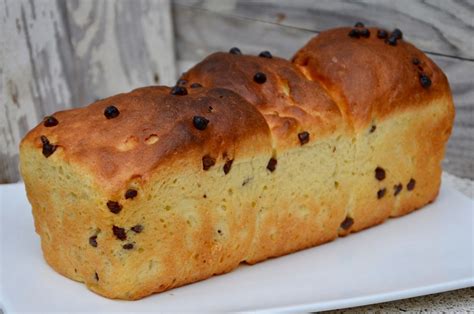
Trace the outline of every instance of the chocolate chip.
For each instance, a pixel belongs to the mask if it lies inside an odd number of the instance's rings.
[[[132,199],[136,197],[138,193],[137,192],[135,189],[128,189],[125,194],[125,199]]]
[[[189,94],[188,93],[186,88],[182,86],[175,86],[171,88],[170,94],[173,95],[177,95],[181,96]]]
[[[412,64],[417,65],[421,64],[420,63],[420,60],[417,58],[413,58],[412,60]]]
[[[180,79],[176,82],[175,86],[183,86],[187,84],[187,80],[181,79]]]
[[[394,37],[397,39],[402,39],[403,35],[402,31],[401,30],[397,28],[398,29],[394,29],[391,34],[391,35],[389,36]]]
[[[300,142],[301,145],[303,145],[309,142],[310,136],[310,135],[307,131],[303,131],[303,132],[298,133],[298,138]]]
[[[203,86],[199,83],[192,83],[190,86],[190,88],[194,88],[192,89],[197,88],[202,88]]]
[[[345,230],[347,230],[353,225],[354,221],[351,217],[346,217],[344,221],[341,223],[340,227]]]
[[[107,206],[112,213],[117,214],[122,210],[122,205],[115,201],[108,201],[107,204]]]
[[[376,125],[372,125],[372,126],[369,132],[372,133],[376,130]]]
[[[237,55],[242,55],[242,53],[240,49],[236,47],[234,47],[230,49],[229,52],[229,53]]]
[[[394,196],[396,196],[402,191],[403,185],[400,183],[396,185],[394,185]]]
[[[224,165],[223,170],[225,174],[228,174],[231,168],[233,162],[233,158],[232,160],[227,160]]]
[[[134,226],[130,229],[136,233],[141,233],[143,230],[143,226],[139,224],[138,224]]]
[[[200,116],[194,116],[193,119],[193,124],[196,129],[201,130],[205,130],[209,122],[209,120],[204,117]]]
[[[360,36],[359,31],[356,29],[352,29],[348,34],[349,37],[355,38],[359,38]]]
[[[95,272],[95,278],[98,282],[99,280],[99,276],[97,272]]]
[[[204,193],[203,198],[207,198],[207,195],[205,194]]]
[[[48,144],[50,143],[47,137],[43,135],[39,137],[41,138],[40,139],[43,144]]]
[[[412,178],[411,178],[407,185],[407,190],[410,191],[414,189],[415,187],[416,181]]]
[[[112,119],[118,117],[120,113],[118,109],[114,106],[113,105],[105,108],[104,113],[104,114],[107,119]]]
[[[256,83],[261,84],[265,83],[267,79],[265,74],[261,72],[257,72],[254,76],[254,78],[253,78]]]
[[[124,249],[129,250],[133,249],[134,245],[132,243],[128,243],[122,246],[123,248]]]
[[[382,189],[380,189],[377,193],[377,198],[380,199],[383,197],[384,197],[385,193],[386,193],[386,189],[384,188]]]
[[[259,55],[259,57],[266,58],[272,59],[270,58],[272,58],[272,54],[268,51],[262,51]]]
[[[122,240],[122,241],[127,239],[127,236],[124,228],[118,227],[114,225],[112,229],[113,233],[116,237],[117,239]]]
[[[362,28],[366,26],[361,22],[356,22],[354,26],[354,27],[358,28],[361,27]]]
[[[368,38],[370,37],[370,32],[369,30],[364,28],[364,29],[359,30],[359,33],[361,37]]]
[[[397,44],[397,39],[394,37],[392,36],[388,38],[388,40],[387,38],[385,42],[389,44],[389,45],[396,46]]]
[[[375,170],[375,178],[380,181],[384,180],[386,176],[385,170],[383,168],[379,167],[378,166]]]
[[[272,172],[276,169],[277,161],[275,158],[271,158],[268,163],[266,168]]]
[[[59,124],[58,120],[53,116],[48,116],[44,118],[44,123],[43,123],[45,127],[53,127]]]
[[[206,155],[202,157],[203,170],[207,170],[206,171],[211,167],[215,165],[216,159],[208,155]]]
[[[377,32],[377,37],[380,39],[384,39],[388,37],[388,32],[382,29],[379,29]]]
[[[95,236],[91,236],[89,239],[89,244],[94,247],[97,247],[98,246],[97,241],[97,235],[93,235]]]
[[[431,80],[427,75],[423,74],[421,74],[419,78],[421,84],[423,88],[428,88],[430,87],[432,82],[431,81]]]
[[[40,138],[42,142],[42,154],[47,158],[52,155],[55,151],[57,147],[56,145],[50,143],[47,137],[43,135]]]

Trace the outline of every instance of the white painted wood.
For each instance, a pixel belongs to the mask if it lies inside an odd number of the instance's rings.
[[[105,97],[134,88],[153,83],[156,75],[160,84],[170,84],[174,82],[175,78],[174,50],[172,36],[172,27],[169,2],[164,0],[154,1],[114,0],[116,1],[69,1],[62,3],[62,10],[67,19],[68,39],[73,57],[73,62],[68,64],[77,77],[81,78],[80,83],[72,87],[76,99],[75,103],[86,103],[98,98]]]
[[[176,79],[174,53],[173,34],[169,0],[163,0],[53,1],[13,0],[2,0],[0,4],[0,38],[1,42],[0,63],[0,182],[13,182],[19,179],[17,168],[18,160],[18,143],[26,132],[40,121],[44,116],[63,109],[86,105],[96,99],[105,97],[141,86],[155,84],[171,84]]]
[[[60,20],[59,13],[54,7],[52,2],[44,2],[42,10],[37,10],[33,2],[23,1],[5,1],[0,4],[0,24],[2,43],[2,53],[1,57],[2,77],[0,115],[0,175],[1,181],[11,181],[18,178],[16,161],[18,157],[17,148],[20,138],[28,129],[39,121],[44,113],[70,107],[70,101],[71,95],[65,79],[64,70],[59,54],[58,43],[55,36],[64,37],[64,31],[54,25]]]
[[[290,1],[282,0],[260,0],[256,1],[242,0],[221,0],[217,6],[213,0],[178,0],[174,2],[175,14],[179,14],[182,7],[191,6],[230,16],[242,17],[295,27],[319,31],[340,26],[352,25],[357,21],[363,22],[367,25],[374,25],[391,29],[398,27],[407,34],[410,41],[416,42],[420,49],[467,58],[474,59],[474,42],[473,38],[474,28],[474,1],[443,0],[428,0],[424,1],[416,0],[365,0],[361,1],[333,0],[294,0]],[[252,23],[257,31],[260,26],[265,27],[261,24]],[[203,15],[196,11],[196,16]],[[240,31],[236,29],[234,33]],[[232,23],[231,19],[227,22]]]
[[[474,179],[474,76],[474,62],[462,61],[445,57],[433,57],[433,59],[443,70],[447,76],[452,90],[456,111],[454,127],[453,132],[447,146],[446,157],[444,161],[444,169],[460,177]]]

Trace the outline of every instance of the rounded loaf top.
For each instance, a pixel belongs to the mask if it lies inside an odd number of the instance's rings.
[[[193,170],[204,171],[229,159],[239,162],[240,158],[253,157],[259,154],[271,155],[271,144],[270,131],[264,118],[256,109],[243,98],[229,90],[214,88],[186,89],[186,93],[178,92],[168,87],[145,87],[98,101],[86,107],[58,112],[52,115],[59,122],[53,127],[46,127],[42,122],[27,134],[21,145],[32,144],[35,150],[53,162],[54,158],[60,158],[79,166],[94,177],[104,181],[106,187],[112,191],[122,189],[124,184],[132,178],[148,176],[156,166],[164,165],[193,167]],[[201,120],[196,128],[196,116]],[[204,120],[207,127],[201,127]]]
[[[335,129],[341,125],[341,117],[338,107],[318,82],[308,80],[299,69],[288,60],[272,56],[270,52],[266,51],[259,56],[246,55],[220,52],[212,54],[183,74],[182,79],[191,84],[199,84],[206,87],[216,87],[229,89],[239,94],[252,104],[262,113],[271,129],[275,148],[279,149],[299,146],[310,142],[318,137],[333,133]]]
[[[292,60],[306,76],[321,83],[337,103],[345,119],[356,128],[364,128],[371,123],[371,120],[381,118],[397,111],[424,104],[429,104],[430,100],[436,100],[440,97],[451,97],[449,86],[445,75],[436,64],[421,51],[405,41],[402,32],[398,30],[389,31],[377,28],[353,27],[355,28],[343,27],[322,32],[310,41],[296,53]]]

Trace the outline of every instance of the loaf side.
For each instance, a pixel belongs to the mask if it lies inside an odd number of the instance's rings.
[[[257,57],[236,53],[214,53],[185,73],[174,87],[147,87],[101,100],[84,108],[55,113],[27,134],[20,145],[20,166],[46,261],[59,273],[86,284],[89,289],[106,297],[133,300],[233,270],[242,262],[251,264],[314,246],[381,223],[390,217],[404,215],[433,201],[439,192],[442,158],[453,124],[454,108],[448,82],[441,70],[425,55],[407,42],[396,32],[387,32],[386,38],[379,38],[379,29],[358,26],[327,31],[314,38],[289,61],[264,53]]]
[[[344,217],[338,234],[343,235],[381,223],[389,217],[408,213],[434,200],[439,190],[444,149],[453,125],[454,107],[448,82],[441,70],[422,52],[400,38],[392,45],[378,35],[380,30],[375,28],[366,29],[369,37],[350,37],[351,28],[341,28],[324,32],[313,39],[294,56],[292,64],[276,57],[266,58],[236,54],[215,53],[186,72],[181,78],[191,84],[198,82],[204,86],[220,87],[232,90],[245,96],[263,115],[271,127],[275,123],[267,108],[271,108],[273,114],[283,119],[288,117],[288,108],[297,108],[307,114],[303,116],[294,115],[290,117],[295,124],[309,131],[308,147],[325,139],[331,134],[342,134],[337,143],[330,141],[335,150],[342,147],[334,157],[337,170],[327,181],[343,187],[350,186],[349,190],[332,190],[331,198],[344,199]],[[297,86],[311,86],[320,96],[316,97],[302,89],[284,88],[290,72]],[[285,148],[297,145],[297,131],[288,129]],[[264,84],[256,84],[252,76],[258,72],[265,74],[268,79]],[[276,142],[281,142],[277,132],[272,132]],[[403,190],[414,191],[414,185],[417,191],[402,195]],[[287,90],[286,97],[281,97],[281,90]],[[429,81],[428,86],[422,79],[425,75]],[[322,190],[325,186],[316,186],[314,190]],[[319,156],[324,152],[315,151],[314,156]],[[282,203],[280,207],[287,208],[287,203]]]
[[[403,39],[403,35],[400,30],[388,31],[383,29],[359,27],[349,28],[345,27],[325,31],[311,40],[295,54],[292,60],[308,79],[318,81],[336,102],[348,127],[354,130],[354,156],[351,197],[346,212],[355,223],[341,234],[360,230],[382,222],[390,216],[397,216],[408,213],[434,200],[439,190],[445,146],[451,133],[454,119],[454,106],[448,81],[441,69],[425,54]],[[410,198],[399,197],[403,191],[412,191]],[[353,35],[354,31],[359,32],[358,36]]]

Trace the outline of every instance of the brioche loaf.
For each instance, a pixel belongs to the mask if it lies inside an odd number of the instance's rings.
[[[86,284],[90,290],[110,298],[135,299],[233,270],[242,262],[253,263],[320,244],[382,222],[388,218],[408,213],[434,200],[438,192],[445,145],[452,128],[454,108],[446,76],[426,55],[402,39],[401,31],[388,32],[359,25],[355,28],[340,28],[324,32],[312,40],[289,61],[264,52],[257,56],[242,55],[237,48],[228,53],[215,53],[185,73],[174,87],[147,87],[101,100],[87,107],[54,113],[27,134],[20,145],[20,166],[46,261],[59,273]]]

